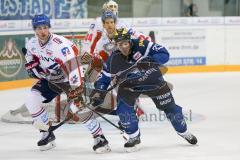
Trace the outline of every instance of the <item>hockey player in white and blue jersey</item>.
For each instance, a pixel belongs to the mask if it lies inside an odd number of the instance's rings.
[[[117,102],[117,109],[116,111],[120,119],[121,125],[125,131],[129,136],[129,140],[123,145],[129,153],[138,149],[137,145],[140,144],[140,131],[138,125],[138,121],[133,107],[136,100],[141,94],[149,96],[153,101],[158,109],[164,111],[168,119],[178,134],[185,139],[191,144],[197,144],[197,138],[187,130],[187,126],[185,122],[181,107],[175,103],[175,102],[170,89],[166,82],[163,78],[162,73],[159,68],[159,66],[165,64],[169,59],[169,52],[162,46],[145,40],[137,39],[131,39],[130,35],[126,29],[117,29],[114,35],[114,39],[116,43],[117,49],[108,59],[106,68],[102,71],[101,75],[95,84],[95,89],[92,94],[93,105],[97,105],[102,102],[102,98],[110,83],[113,75],[119,75],[113,79],[119,84]],[[117,74],[122,72],[123,75]],[[126,69],[129,72],[125,73]],[[129,67],[132,68],[130,72]]]
[[[29,40],[24,51],[26,61],[25,67],[30,76],[39,80],[32,88],[26,100],[25,104],[33,119],[33,125],[37,126],[42,134],[42,138],[37,144],[41,150],[46,150],[55,147],[55,136],[53,132],[41,130],[42,128],[35,124],[51,125],[47,112],[42,106],[43,103],[48,103],[55,97],[63,92],[65,92],[71,101],[70,107],[75,114],[80,109],[81,111],[81,99],[80,99],[84,84],[83,75],[78,57],[78,50],[74,43],[62,36],[57,35],[50,32],[50,19],[46,15],[40,14],[42,15],[36,15],[32,20],[32,26],[36,35]],[[99,123],[96,119],[94,113],[90,110],[84,109],[84,114],[81,114],[80,120],[85,127],[90,131],[94,139],[94,143],[93,150],[98,153],[102,153],[110,151],[107,141],[103,134]]]

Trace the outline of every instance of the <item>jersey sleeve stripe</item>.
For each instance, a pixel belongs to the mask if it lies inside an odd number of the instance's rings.
[[[90,54],[93,54],[94,51],[97,43],[101,37],[102,35],[102,33],[101,32],[97,32],[97,34],[93,41],[93,42],[90,48],[92,48],[90,50]]]
[[[83,81],[83,80],[80,69],[80,65],[77,58],[79,57],[77,57],[78,55],[78,50],[76,46],[74,45],[73,44],[72,48],[74,52],[75,58],[77,65],[78,73],[80,77],[79,77],[82,85]]]
[[[147,57],[151,47],[152,47],[153,43],[154,42],[149,42],[146,50],[143,57]]]

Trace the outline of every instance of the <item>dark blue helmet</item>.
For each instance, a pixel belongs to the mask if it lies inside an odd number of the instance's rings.
[[[111,11],[104,11],[102,14],[102,18],[101,16],[102,22],[105,22],[106,19],[110,18],[114,19],[114,22],[116,22],[117,18],[115,14]]]
[[[32,25],[33,29],[36,29],[37,26],[42,25],[46,25],[50,28],[51,27],[50,20],[46,15],[42,14],[38,15],[35,15],[32,20]]]

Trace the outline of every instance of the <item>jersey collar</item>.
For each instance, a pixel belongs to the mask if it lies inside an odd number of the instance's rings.
[[[40,47],[44,48],[48,42],[49,42],[52,37],[52,36],[51,32],[50,34],[47,41],[44,43],[43,43],[39,40],[38,40]]]

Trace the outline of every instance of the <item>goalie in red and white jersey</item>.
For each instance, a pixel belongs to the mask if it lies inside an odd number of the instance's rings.
[[[82,55],[82,59],[88,61],[89,61],[90,55],[92,55],[97,52],[96,49],[97,44],[100,39],[102,38],[106,38],[108,33],[104,27],[102,20],[102,14],[101,16],[96,18],[94,22],[91,24],[88,32],[84,39],[83,44]],[[106,2],[105,2],[102,7],[103,13],[107,11],[111,11],[116,17],[116,20],[115,25],[117,29],[124,28],[126,28],[131,31],[132,38],[141,38],[149,40],[151,40],[151,38],[137,31],[129,26],[130,25],[126,23],[119,18],[118,17],[118,5],[115,1],[111,0],[110,0]]]
[[[68,97],[72,99],[70,107],[74,114],[81,108],[81,100],[78,96],[74,97],[75,93],[80,94],[83,89],[83,74],[81,70],[80,63],[77,58],[78,54],[78,49],[71,41],[61,36],[51,33],[49,29],[51,27],[49,18],[45,15],[36,15],[32,20],[32,25],[35,33],[35,37],[31,38],[27,44],[25,56],[27,62],[25,66],[30,76],[39,79],[37,83],[32,88],[26,99],[26,106],[33,118],[33,125],[41,123],[46,125],[50,125],[47,111],[42,106],[43,103],[47,103],[63,92],[67,93]],[[85,108],[80,120],[85,127],[89,130],[94,138],[95,142],[93,147],[94,151],[103,153],[110,151],[107,141],[102,132],[99,122],[97,121],[93,112]],[[43,138],[37,143],[41,151],[55,147],[55,136],[53,132],[44,131],[39,128]]]
[[[138,32],[131,28],[125,23],[120,19],[118,17],[118,5],[115,1],[111,0],[110,0],[104,4],[102,8],[103,10],[101,17],[97,17],[94,23],[91,24],[88,33],[85,37],[83,44],[83,47],[81,59],[83,62],[88,63],[93,59],[92,63],[96,70],[100,72],[101,65],[99,65],[99,61],[95,59],[100,58],[104,61],[106,61],[109,55],[111,54],[115,47],[114,42],[112,42],[112,36],[114,36],[110,34],[114,33],[115,29],[126,28],[128,29],[131,34],[131,38],[137,38],[146,39],[150,41],[151,41],[151,38],[142,34],[142,33]],[[136,112],[138,116],[144,115],[144,111],[139,107],[140,105],[139,100],[137,100],[136,105]],[[113,20],[105,22],[105,20],[109,18]]]

